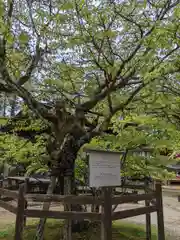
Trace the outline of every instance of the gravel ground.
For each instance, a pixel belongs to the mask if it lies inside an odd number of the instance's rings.
[[[163,200],[164,206],[164,221],[167,234],[171,237],[170,240],[180,240],[180,204],[177,200],[177,198],[175,198],[164,196]],[[140,224],[145,224],[145,216],[143,215],[139,216],[138,216],[123,220],[124,221],[132,222]],[[140,207],[144,205],[143,203],[138,203],[140,204],[127,204],[119,205],[118,210],[123,210],[135,207],[135,206]],[[151,216],[151,221],[153,225],[157,225],[157,218],[156,213],[152,213]]]

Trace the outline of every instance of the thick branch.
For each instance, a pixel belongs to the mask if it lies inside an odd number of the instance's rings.
[[[142,83],[142,84],[135,89],[131,94],[126,101],[118,106],[113,108],[113,112],[112,113],[113,115],[117,112],[124,109],[134,98],[146,85],[149,85],[147,84]]]
[[[12,1],[9,1],[9,5],[8,14],[8,25],[10,25],[10,22],[12,17],[14,4],[14,0],[10,0]]]
[[[12,93],[12,91],[9,87],[5,85],[0,83],[0,92],[11,93]]]
[[[22,85],[26,83],[28,81],[29,81],[30,78],[33,72],[37,66],[39,62],[40,61],[43,54],[43,50],[41,49],[39,45],[40,41],[38,38],[36,46],[36,51],[35,55],[31,57],[31,59],[30,63],[25,72],[26,72],[25,75],[24,75],[21,77],[20,78],[18,81],[18,85]]]
[[[11,91],[19,95],[29,107],[32,111],[34,111],[37,115],[46,119],[50,121],[54,121],[56,120],[54,115],[50,113],[49,113],[48,109],[49,110],[45,105],[35,100],[31,94],[24,88],[22,86],[18,85],[13,81],[12,80],[7,70],[5,65],[5,61],[2,61],[1,54],[0,57],[0,63],[1,65],[0,72],[2,76],[4,83],[5,81],[9,89],[11,89]],[[3,57],[4,59],[4,56]]]
[[[95,97],[90,100],[84,103],[79,107],[83,109],[85,109],[83,110],[88,111],[94,107],[98,102],[102,100],[109,94],[118,89],[120,89],[126,86],[127,81],[124,80],[126,79],[122,79],[119,84],[115,86],[115,82],[112,82],[111,84],[98,94],[94,96]]]

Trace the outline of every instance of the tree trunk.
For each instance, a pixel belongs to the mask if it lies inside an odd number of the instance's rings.
[[[74,166],[77,154],[82,145],[90,141],[91,138],[89,136],[84,138],[79,144],[77,140],[80,140],[84,133],[81,132],[75,128],[73,130],[70,134],[67,134],[64,138],[63,143],[61,140],[61,131],[55,124],[52,130],[55,134],[55,135],[50,136],[49,140],[47,144],[47,151],[49,154],[51,161],[48,166],[51,167],[53,176],[57,176],[51,181],[51,185],[48,189],[47,194],[52,194],[55,187],[56,178],[62,183],[62,175],[66,176],[67,172],[70,171],[71,173],[68,178],[68,180],[64,178],[65,183],[64,184],[64,194],[70,194],[74,193],[75,184],[74,183]],[[35,240],[43,240],[43,235],[44,227],[47,219],[41,219],[37,231]],[[64,240],[70,240],[71,232],[72,229],[71,222],[66,222],[65,230],[63,234]],[[44,203],[43,210],[48,210],[50,206],[50,203]],[[70,210],[74,206],[66,206],[65,209]],[[63,185],[60,183],[59,189]],[[83,212],[83,207],[82,210]]]
[[[37,228],[37,230],[35,238],[37,240],[43,240],[44,229],[45,227],[46,222],[46,218],[41,218]],[[57,177],[53,176],[51,177],[51,181],[48,188],[47,193],[48,194],[52,194],[55,188],[56,184],[56,178]],[[43,210],[49,210],[50,206],[51,203],[49,202],[45,202],[43,205]]]
[[[53,193],[57,194],[64,195],[64,176],[62,175],[60,176],[58,176],[56,188],[55,187],[55,192]]]

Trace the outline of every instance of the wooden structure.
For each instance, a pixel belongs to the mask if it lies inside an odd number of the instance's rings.
[[[4,180],[1,181],[1,185],[4,185],[4,187],[10,190],[17,190],[19,189],[19,185],[23,183],[26,183],[28,188],[27,191],[30,192],[34,193],[35,192],[42,193],[46,193],[48,187],[50,182],[50,179],[42,178],[27,177],[21,176],[15,176],[11,177],[8,177]]]
[[[167,169],[176,173],[176,174],[180,173],[180,163],[175,164],[169,165],[168,164]]]
[[[167,185],[180,185],[180,164],[178,163],[179,164],[169,165],[167,167],[168,171],[174,172],[176,174],[176,178],[170,179],[167,181]]]
[[[144,214],[146,215],[146,228],[147,240],[151,240],[151,222],[150,213],[157,212],[158,232],[158,240],[165,240],[164,227],[163,207],[162,200],[162,189],[160,183],[156,183],[154,191],[143,193],[145,194],[136,194],[128,196],[118,196],[112,194],[112,188],[108,187],[102,188],[103,195],[100,197],[95,197],[88,195],[84,195],[76,196],[72,195],[66,196],[58,195],[36,194],[27,194],[26,191],[27,190],[25,184],[21,184],[18,192],[0,188],[0,195],[1,195],[17,199],[17,206],[14,206],[9,203],[0,200],[0,206],[16,215],[15,237],[13,238],[16,240],[22,240],[22,236],[24,225],[24,217],[39,218],[68,219],[66,220],[88,219],[92,221],[97,221],[101,222],[102,227],[101,234],[101,240],[112,240],[112,221],[127,218]],[[26,202],[31,201],[38,202],[59,202],[67,204],[94,204],[102,206],[102,213],[90,212],[56,211],[47,211],[34,209],[30,209],[26,208]],[[133,201],[145,201],[145,206],[138,208],[113,212],[112,209],[112,205],[117,205],[119,204],[132,202]],[[153,205],[149,205],[151,200],[155,200]]]

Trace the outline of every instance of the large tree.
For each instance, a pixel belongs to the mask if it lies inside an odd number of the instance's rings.
[[[30,110],[47,123],[51,128],[52,133],[47,147],[52,164],[58,174],[68,170],[73,171],[75,159],[80,148],[94,137],[102,135],[110,126],[112,117],[117,114],[121,115],[123,111],[129,107],[137,107],[141,99],[156,91],[164,79],[171,77],[179,71],[178,55],[179,51],[179,1],[172,0],[150,1],[99,1],[95,4],[91,1],[73,0],[62,3],[58,1],[0,1],[0,90],[17,97],[12,99],[20,104],[23,100]]]
[[[13,117],[16,106],[20,107],[23,101],[33,113],[43,120],[52,129],[47,146],[52,166],[58,176],[68,170],[73,172],[75,159],[80,148],[94,137],[102,135],[109,127],[113,117],[121,116],[128,109],[138,108],[143,99],[149,98],[157,92],[166,79],[172,79],[179,71],[179,62],[178,58],[179,50],[179,0],[123,1],[86,1],[82,0],[50,1],[12,0],[8,1],[0,1],[0,90],[11,98],[11,113]]]

